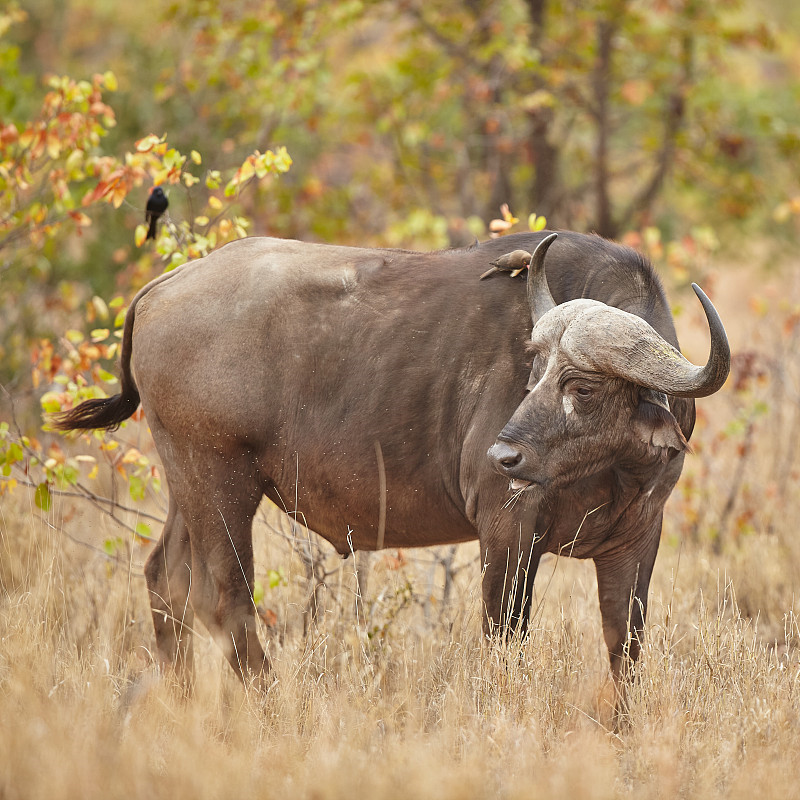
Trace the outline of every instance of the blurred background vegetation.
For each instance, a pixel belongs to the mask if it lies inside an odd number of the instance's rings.
[[[251,151],[285,146],[294,163],[285,179],[260,185],[240,201],[253,233],[354,244],[431,248],[459,245],[482,236],[504,202],[522,220],[531,212],[546,216],[550,227],[591,231],[639,244],[642,230],[657,228],[662,241],[698,239],[702,248],[761,236],[773,246],[794,241],[800,207],[800,8],[787,0],[610,0],[589,4],[571,0],[441,0],[352,0],[340,3],[250,0],[128,3],[107,0],[26,0],[24,7],[7,5],[0,30],[0,121],[21,128],[39,113],[48,75],[87,79],[113,71],[115,90],[102,92],[116,122],[96,145],[97,152],[120,158],[147,134],[164,135],[179,152],[198,151],[219,169],[238,165]],[[142,219],[147,186],[140,186],[117,209],[102,204],[87,210],[90,227],[63,226],[47,240],[12,237],[0,227],[0,273],[5,298],[51,293],[71,280],[99,295],[131,290],[131,283],[160,271],[151,256],[134,246],[133,230]],[[4,362],[15,364],[21,340],[4,331]],[[170,215],[179,220],[190,216],[185,197],[172,192]],[[47,320],[27,320],[26,331],[40,333]],[[91,175],[77,189],[91,189]],[[8,193],[1,214],[9,214]]]

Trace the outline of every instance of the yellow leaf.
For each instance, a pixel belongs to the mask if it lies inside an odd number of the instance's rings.
[[[529,230],[536,232],[543,230],[546,226],[547,222],[545,216],[539,216],[533,213],[528,217],[528,222]]]
[[[49,157],[54,160],[58,158],[61,152],[62,144],[56,131],[50,131],[47,136],[46,145],[46,149]]]
[[[750,309],[757,315],[761,317],[765,317],[769,311],[769,303],[762,297],[752,296],[749,301]]]
[[[116,77],[114,73],[110,70],[103,73],[103,80],[106,88],[110,91],[117,91],[118,87],[118,82]]]
[[[196,225],[203,226],[208,225],[209,221],[208,217],[204,215],[196,216],[194,221]]]
[[[88,474],[87,478],[92,479],[96,479],[98,474],[98,466],[99,465],[95,464]]]
[[[148,227],[146,224],[142,223],[137,225],[135,231],[135,243],[137,247],[140,247],[145,243],[148,229]]]
[[[160,138],[152,134],[151,134],[135,142],[135,146],[136,150],[141,153],[148,152],[161,142]]]
[[[501,213],[504,219],[511,227],[518,222],[518,218],[513,216],[507,203],[501,204]]]
[[[530,113],[535,112],[543,108],[553,107],[556,103],[555,96],[543,88],[523,97],[520,103],[523,110]]]
[[[104,300],[98,296],[92,296],[92,304],[98,317],[104,319],[108,317],[109,313],[108,307]]]
[[[253,176],[255,173],[255,166],[250,156],[241,166],[233,179],[238,183],[243,183]]]
[[[208,199],[208,204],[211,209],[216,211],[221,209],[223,204],[221,200],[217,197],[212,195]]]
[[[134,463],[140,459],[143,455],[135,448],[130,448],[124,455],[122,459],[122,463],[129,464]]]
[[[200,153],[195,150],[191,150],[190,157],[193,162],[198,165],[202,163],[202,159]]]

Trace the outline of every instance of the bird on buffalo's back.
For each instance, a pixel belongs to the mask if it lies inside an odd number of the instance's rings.
[[[160,186],[155,186],[151,191],[147,201],[145,220],[149,225],[146,239],[156,239],[156,227],[157,221],[168,208],[168,200],[166,195]]]
[[[490,269],[483,273],[480,277],[481,281],[495,272],[500,271],[511,272],[511,277],[515,277],[529,266],[531,259],[531,255],[529,252],[519,249],[506,254],[494,261],[490,262]]]

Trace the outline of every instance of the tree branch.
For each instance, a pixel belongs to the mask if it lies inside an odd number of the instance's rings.
[[[677,88],[666,97],[664,105],[664,129],[662,143],[657,156],[655,168],[650,178],[633,198],[621,216],[621,223],[626,226],[630,225],[635,215],[648,211],[653,205],[674,162],[677,137],[685,121],[685,98],[689,87],[693,83],[694,67],[694,37],[687,32],[682,39],[681,54],[681,75]]]

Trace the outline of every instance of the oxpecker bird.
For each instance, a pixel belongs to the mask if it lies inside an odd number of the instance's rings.
[[[496,260],[490,263],[490,269],[483,273],[480,277],[481,280],[498,271],[511,272],[511,277],[515,277],[530,265],[531,258],[531,254],[524,250],[518,249],[504,255]]]

